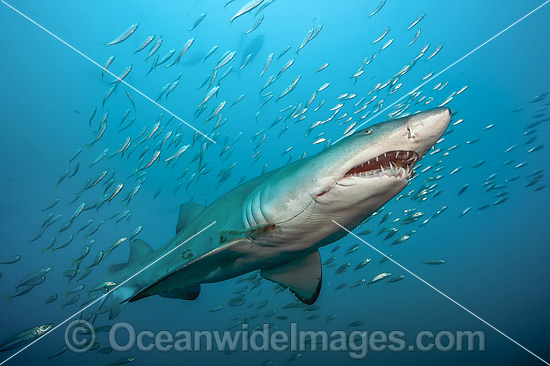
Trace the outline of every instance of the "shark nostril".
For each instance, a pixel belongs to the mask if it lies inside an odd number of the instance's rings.
[[[414,131],[411,129],[409,125],[407,125],[408,137],[409,139],[413,138],[414,140],[415,136]]]

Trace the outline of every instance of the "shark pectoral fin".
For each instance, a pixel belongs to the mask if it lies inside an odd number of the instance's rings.
[[[202,212],[204,211],[206,207],[202,205],[195,203],[189,202],[191,203],[185,203],[180,205],[179,216],[176,228],[176,234],[183,230],[190,222]]]
[[[186,300],[195,300],[199,296],[201,288],[200,289],[200,284],[193,284],[195,285],[188,286],[164,293],[157,294],[162,297]]]
[[[299,300],[309,305],[313,304],[316,300],[320,292],[322,280],[322,271],[319,251],[316,250],[305,257],[292,261],[280,266],[270,269],[261,269],[261,276],[267,279],[280,284],[285,287],[289,287]]]

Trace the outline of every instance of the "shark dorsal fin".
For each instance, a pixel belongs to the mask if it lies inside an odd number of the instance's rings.
[[[316,300],[320,292],[322,280],[322,271],[319,251],[317,250],[304,257],[300,258],[277,267],[269,269],[262,269],[261,276],[267,279],[289,288],[297,297],[301,301],[309,305],[313,304]]]
[[[176,228],[176,235],[180,232],[197,216],[207,207],[196,203],[188,202],[190,203],[185,203],[180,205],[179,216]]]
[[[142,258],[150,254],[154,251],[149,244],[144,241],[140,239],[136,239],[131,242],[130,247],[130,253],[128,263],[130,265]]]

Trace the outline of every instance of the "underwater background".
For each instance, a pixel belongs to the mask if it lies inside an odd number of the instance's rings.
[[[406,94],[457,60],[538,6],[543,1],[423,1],[387,0],[379,10],[380,1],[267,1],[229,23],[245,1],[155,1],[33,2],[14,0],[8,3],[104,67],[110,56],[116,56],[107,70],[119,76],[132,65],[125,81],[155,101],[169,82],[172,90],[167,98],[165,92],[157,102],[217,142],[212,143],[122,83],[104,100],[115,78],[56,39],[5,5],[0,5],[0,28],[4,37],[0,59],[2,79],[0,153],[1,260],[22,256],[15,264],[0,264],[1,320],[0,339],[44,323],[58,324],[79,310],[90,289],[105,280],[105,267],[128,260],[128,242],[116,250],[81,281],[63,276],[91,239],[95,240],[81,267],[90,266],[98,253],[143,225],[139,237],[156,249],[174,236],[179,204],[192,201],[207,205],[245,180],[318,152],[398,99],[403,99],[365,125],[420,111],[444,104],[454,112],[450,127],[441,142],[421,162],[410,185],[355,231],[365,240],[545,360],[549,359],[550,242],[547,233],[549,200],[547,175],[550,91],[550,8],[545,6],[421,88],[416,98]],[[352,361],[347,352],[306,351],[297,357],[294,352],[141,352],[135,348],[125,353],[67,352],[50,359],[49,364],[104,364],[135,356],[134,364],[331,364],[366,363],[390,365],[532,365],[543,363],[388,260],[380,264],[382,256],[350,235],[320,250],[323,262],[334,256],[334,262],[323,266],[323,286],[315,310],[282,308],[297,299],[288,290],[277,293],[275,284],[264,280],[259,287],[246,289],[242,306],[227,304],[243,285],[238,279],[202,286],[202,294],[192,302],[154,296],[131,304],[112,322],[105,313],[96,316],[95,327],[125,320],[139,330],[224,330],[248,322],[251,328],[264,322],[285,330],[296,321],[302,330],[402,330],[411,338],[421,330],[480,330],[486,333],[486,351],[370,352],[365,360]],[[43,364],[64,345],[63,325],[5,364]],[[66,231],[57,233],[81,202],[99,201],[122,181],[125,185],[119,195],[99,209],[84,210]],[[31,272],[51,265],[45,281],[24,295],[7,300],[21,279]],[[151,166],[130,202],[123,201],[139,183],[134,172],[151,160],[155,148],[171,130],[160,160]],[[136,142],[145,126],[149,134],[161,114],[160,132],[147,143],[131,145],[124,157],[114,155],[129,135]],[[382,271],[407,275],[402,281],[349,287],[364,278],[369,281]],[[411,224],[390,223],[410,208],[424,214]],[[203,111],[196,109],[229,67],[233,67]],[[334,119],[313,128],[314,122],[328,120],[343,93],[353,94]],[[112,46],[104,46],[135,22],[140,25],[128,39]],[[106,169],[108,177],[73,201],[77,192]],[[88,149],[105,113],[109,112],[106,133]],[[43,251],[55,236],[58,247],[73,233],[75,238],[65,249]],[[65,293],[79,284],[85,284],[76,303],[60,307],[73,296]],[[35,241],[50,213],[64,215]],[[236,51],[233,60],[212,74],[225,51]],[[176,144],[191,146],[169,166],[163,161],[177,152]],[[261,93],[270,75],[276,75],[291,58],[295,62]],[[296,53],[310,29],[323,25],[318,34]],[[177,64],[171,65],[191,36],[195,40]],[[300,75],[294,90],[275,103],[280,93]],[[296,116],[317,90],[327,82],[305,113]],[[149,69],[173,48],[176,52],[165,64]],[[209,115],[224,99],[227,103],[220,114],[207,121]],[[156,37],[143,51],[133,53],[150,34]],[[97,335],[100,349],[109,345],[106,331]],[[411,230],[417,230],[401,245],[389,245]],[[157,52],[146,60],[160,36],[163,41]],[[348,261],[352,265],[343,274],[334,272]],[[397,235],[385,240],[389,228],[399,228]],[[373,259],[366,267],[353,271],[365,258]],[[274,56],[264,75],[260,75],[271,52]],[[216,45],[220,48],[204,61],[207,52]],[[203,12],[205,17],[193,30],[189,30]],[[442,266],[423,263],[443,258]],[[44,303],[55,292],[59,297],[53,303]],[[352,113],[376,95],[363,111]],[[424,13],[424,17],[408,31],[407,27]],[[412,66],[393,82],[406,64]],[[372,91],[389,79],[393,84]],[[108,148],[107,156],[89,167]],[[59,202],[49,210],[43,210],[59,197]],[[0,354],[2,361],[16,349]],[[426,52],[412,63],[427,44]],[[345,255],[355,243],[360,247]],[[382,40],[372,43],[389,28]],[[126,130],[117,132],[134,118]],[[391,211],[390,220],[380,222]],[[78,232],[92,218],[92,224]],[[258,27],[246,34],[262,18]]]

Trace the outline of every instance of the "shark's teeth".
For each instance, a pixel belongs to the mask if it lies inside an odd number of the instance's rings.
[[[362,164],[357,166],[349,171],[345,176],[346,177],[352,176],[361,177],[395,177],[401,179],[405,178],[409,179],[412,171],[412,167],[418,159],[418,155],[412,151],[390,151],[375,157]]]

